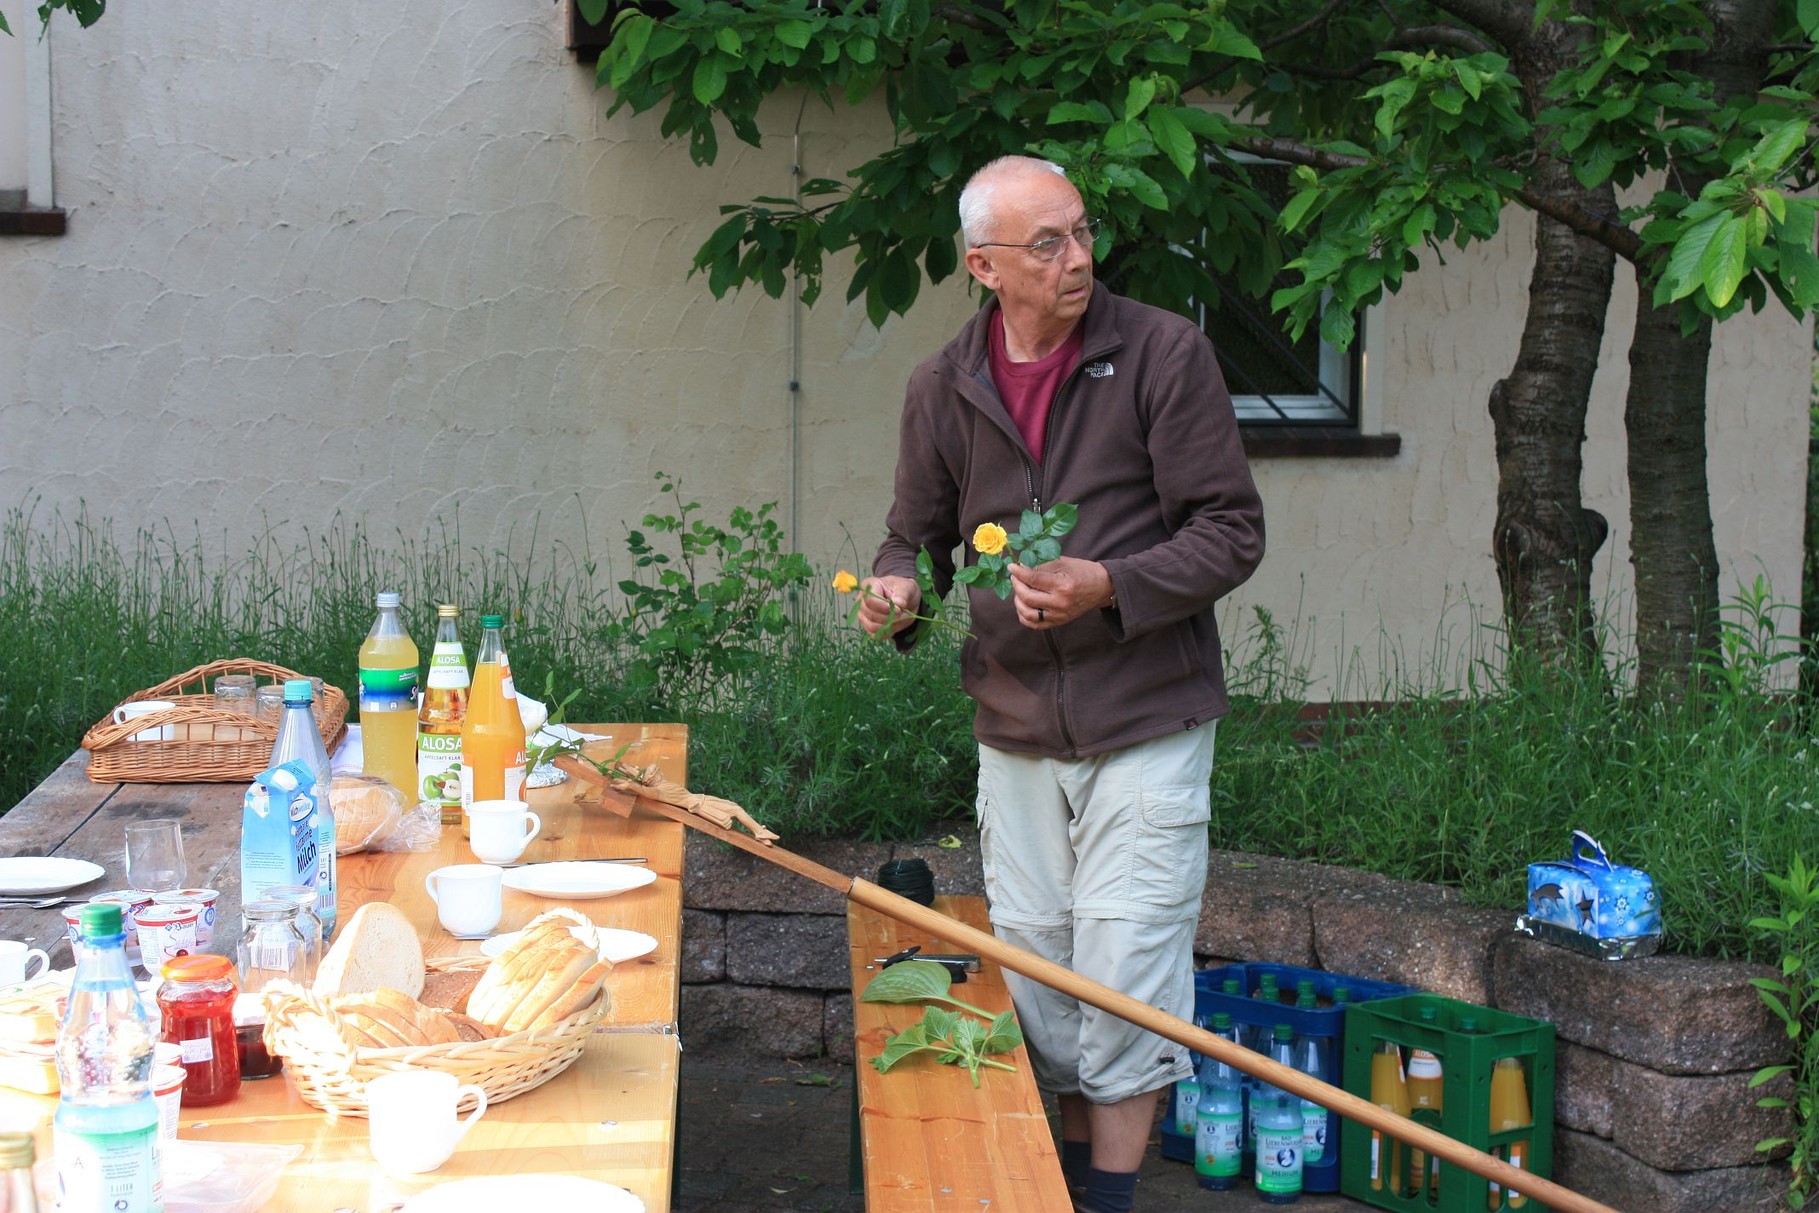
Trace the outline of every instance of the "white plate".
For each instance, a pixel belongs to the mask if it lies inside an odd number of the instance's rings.
[[[592,929],[594,943],[601,958],[619,964],[652,953],[658,946],[658,939],[641,932],[597,926]],[[522,932],[511,932],[488,938],[481,946],[482,954],[495,958],[504,953],[516,940]],[[577,925],[570,927],[571,934],[584,942],[590,942],[588,928]]]
[[[553,1174],[529,1174],[473,1178],[441,1184],[408,1200],[399,1213],[497,1213],[501,1209],[530,1207],[554,1210],[585,1210],[589,1213],[644,1213],[644,1202],[625,1189],[576,1176]]]
[[[105,869],[91,862],[69,858],[29,856],[0,858],[0,895],[38,895],[62,892],[96,879],[105,874]]]
[[[606,862],[566,861],[530,865],[505,871],[503,882],[506,887],[538,896],[581,900],[606,897],[642,887],[655,882],[656,874],[647,867]]]

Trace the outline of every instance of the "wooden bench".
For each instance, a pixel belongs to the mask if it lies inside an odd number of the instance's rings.
[[[869,1062],[883,1051],[885,1038],[918,1022],[925,1004],[896,1005],[860,1002],[858,996],[881,968],[874,960],[918,944],[926,954],[965,951],[856,904],[849,904],[848,921],[854,1003],[859,1139],[867,1213],[1012,1213],[1053,1213],[1071,1208],[1046,1114],[1023,1046],[999,1057],[1017,1067],[1014,1073],[983,1067],[976,1090],[965,1067],[938,1064],[932,1057],[910,1057],[882,1075]],[[1000,969],[984,960],[980,971],[954,989],[954,996],[995,1014],[1012,1006]],[[934,908],[970,926],[990,930],[983,898],[939,897]]]

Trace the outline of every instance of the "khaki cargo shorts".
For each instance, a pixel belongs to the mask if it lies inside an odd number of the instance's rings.
[[[980,747],[978,808],[983,862],[991,918],[997,937],[1188,1021],[1193,1019],[1193,943],[1206,873],[1214,728],[1211,724],[1088,758],[1065,761]],[[1192,1074],[1188,1049],[1017,974],[1005,973],[1041,1089],[1109,1104],[1168,1085]]]

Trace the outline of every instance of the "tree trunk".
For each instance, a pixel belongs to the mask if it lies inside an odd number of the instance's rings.
[[[1678,697],[1688,690],[1699,655],[1717,652],[1717,561],[1711,521],[1706,463],[1706,392],[1712,321],[1702,315],[1693,333],[1682,336],[1679,304],[1656,309],[1648,304],[1646,283],[1640,287],[1636,329],[1630,350],[1630,381],[1625,415],[1636,597],[1637,688],[1640,695]]]
[[[1698,658],[1718,651],[1718,567],[1712,528],[1706,464],[1706,399],[1712,320],[1701,314],[1692,333],[1681,335],[1682,304],[1656,309],[1651,303],[1652,275],[1639,278],[1637,323],[1630,353],[1631,375],[1625,414],[1632,527],[1632,558],[1636,580],[1637,688],[1641,696],[1682,696],[1693,683]],[[1694,72],[1712,79],[1717,104],[1758,91],[1776,18],[1776,0],[1708,0],[1704,10],[1713,23],[1708,50],[1697,56]],[[1709,179],[1679,170],[1679,189],[1696,198]]]
[[[1553,220],[1537,217],[1536,258],[1529,286],[1529,302],[1518,357],[1510,375],[1494,386],[1490,399],[1499,475],[1493,545],[1512,657],[1528,655],[1548,666],[1595,665],[1599,652],[1591,600],[1592,560],[1609,532],[1605,518],[1581,504],[1581,484],[1585,418],[1611,293],[1614,254],[1605,246],[1577,236]],[[1539,186],[1602,213],[1616,212],[1611,188],[1585,192],[1558,161],[1543,160],[1535,168]]]

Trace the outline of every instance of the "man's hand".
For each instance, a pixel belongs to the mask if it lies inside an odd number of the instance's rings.
[[[894,635],[914,624],[911,616],[920,611],[921,594],[919,585],[911,578],[888,576],[866,578],[861,584],[862,601],[858,615],[858,622],[870,636],[877,637],[889,625],[888,635]]]
[[[1020,622],[1032,629],[1056,628],[1110,604],[1114,596],[1112,582],[1103,565],[1097,562],[1064,556],[1032,568],[1014,564],[1008,568],[1013,581],[1013,597]]]

